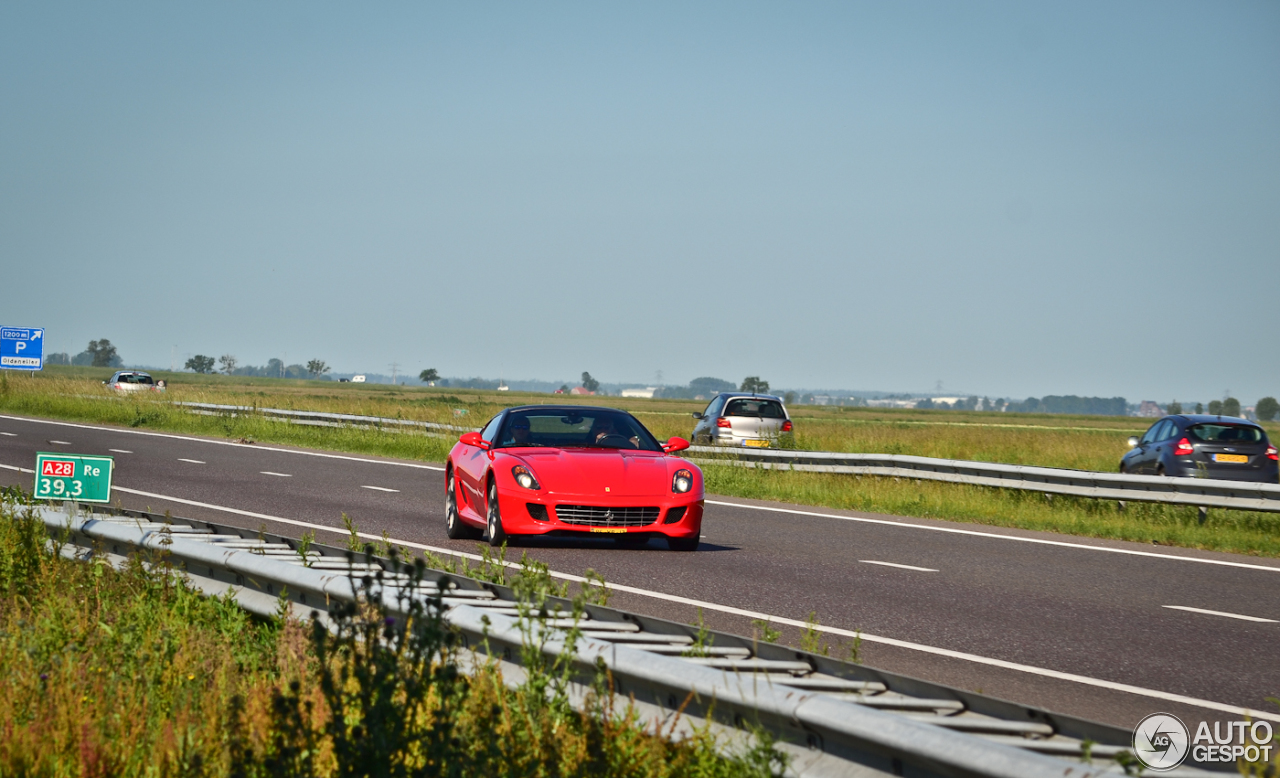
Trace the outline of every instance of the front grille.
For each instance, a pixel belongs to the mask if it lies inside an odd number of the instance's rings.
[[[556,517],[563,523],[576,525],[625,527],[646,526],[655,522],[659,514],[659,507],[613,507],[570,505],[555,505]]]

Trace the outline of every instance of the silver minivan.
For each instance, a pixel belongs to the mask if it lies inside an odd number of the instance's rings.
[[[771,395],[734,392],[727,392],[716,395],[702,413],[694,413],[693,417],[699,420],[692,433],[692,442],[702,445],[723,445],[745,447],[777,447],[780,437],[793,432],[793,425],[781,398]]]

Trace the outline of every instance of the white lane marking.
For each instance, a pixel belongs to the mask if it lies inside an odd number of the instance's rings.
[[[182,458],[178,458],[177,462],[179,461],[196,464],[206,464],[206,462],[198,460]]]
[[[1185,611],[1195,613],[1219,616],[1255,622],[1268,623],[1280,623],[1277,620],[1219,611],[1196,608],[1187,606],[1165,605],[1164,608]]]
[[[982,537],[986,538],[1080,549],[1084,550],[1150,557],[1161,559],[1209,564],[1275,572],[1280,572],[1280,566],[1268,566],[1223,560],[1199,558],[1135,550],[1019,536],[998,534],[951,527],[923,525],[913,523],[825,513],[793,509],[743,504],[707,499],[706,504],[807,516],[890,526],[911,529],[917,529]]]
[[[0,431],[0,435],[12,437],[17,437],[17,434],[8,432],[4,432]]]
[[[116,453],[128,454],[132,454],[133,452],[129,450],[110,448],[109,451]]]
[[[904,522],[866,518],[792,509],[742,504],[708,499],[707,504],[731,507],[793,514],[952,533],[996,539],[1123,554],[1275,572],[1280,572],[1280,567],[1251,564],[1224,560],[1208,559],[1101,546],[999,534],[948,527],[922,525]],[[446,468],[439,466],[371,459],[310,451],[283,449],[256,445],[214,440],[164,433],[62,422],[57,421],[0,415],[0,419],[16,421],[183,440],[220,445],[374,464],[380,464],[438,471],[443,472]]]
[[[71,442],[59,440],[48,440],[47,442],[51,444],[60,445],[72,445]]]
[[[437,471],[443,472],[445,468],[441,466],[372,459],[343,455],[301,450],[282,449],[254,444],[243,444],[231,441],[221,441],[173,434],[81,424],[23,417],[0,415],[0,419],[23,422],[46,424],[76,428],[173,439],[226,446],[240,447],[263,451],[268,451],[373,464],[379,464]]]
[[[868,564],[879,565],[915,571],[930,572],[937,572],[940,570],[921,567],[895,563],[873,560],[859,560],[859,562]]]
[[[361,489],[362,488],[379,491],[393,493],[397,493],[401,490],[389,488],[376,486],[362,485]]]
[[[261,474],[272,476],[281,477],[292,477],[291,474],[281,473],[269,471],[260,471]]]
[[[1176,694],[1022,664],[850,630],[810,623],[615,583],[609,583],[610,589],[754,619],[761,619],[802,628],[815,628],[822,632],[953,658],[1015,671],[1157,699],[1186,704],[1229,713],[1280,722],[1280,715]],[[351,534],[348,530],[142,491],[116,486],[115,490],[131,494],[328,532],[347,537]],[[485,561],[481,555],[407,541],[390,539],[394,545],[480,561]],[[553,577],[584,584],[589,582],[584,577],[551,571]],[[371,533],[357,532],[356,536],[373,541],[383,541],[388,539]],[[503,566],[517,568],[519,562],[503,561]]]
[[[26,473],[30,473],[34,474],[34,470],[20,467],[3,464],[0,464],[0,468]]]

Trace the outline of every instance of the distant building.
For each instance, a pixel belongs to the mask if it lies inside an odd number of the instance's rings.
[[[366,375],[354,375],[350,380],[354,383],[362,383],[366,382]]]
[[[1135,414],[1137,417],[1150,418],[1158,418],[1164,415],[1164,411],[1156,402],[1144,400],[1140,404],[1138,409]]]
[[[639,388],[625,389],[621,391],[621,396],[625,398],[641,398],[652,399],[658,387],[647,387],[645,388]]]
[[[581,386],[578,386],[571,389],[569,393],[573,395],[594,395],[595,392],[590,391]]]

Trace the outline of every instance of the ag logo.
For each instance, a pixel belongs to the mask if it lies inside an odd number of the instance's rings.
[[[1158,772],[1170,770],[1181,764],[1188,754],[1189,732],[1181,720],[1171,714],[1155,713],[1144,718],[1135,728],[1133,738],[1133,753],[1148,769]]]

